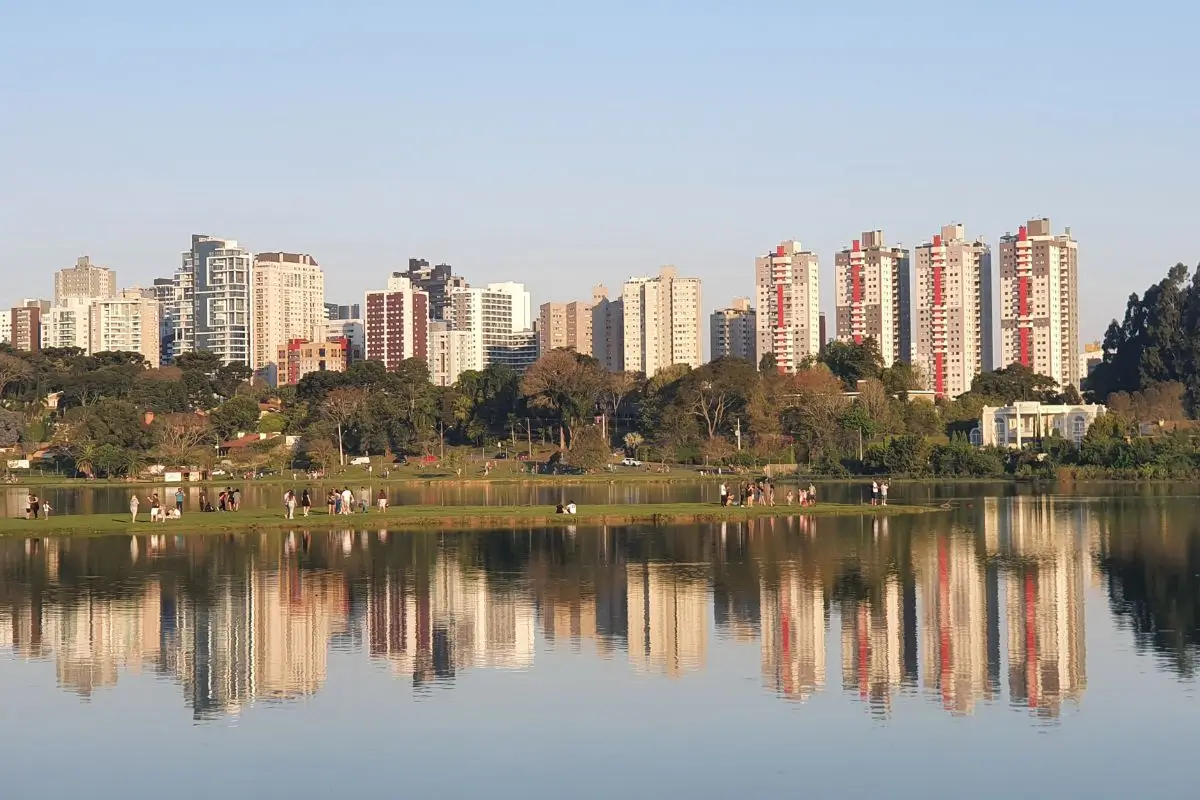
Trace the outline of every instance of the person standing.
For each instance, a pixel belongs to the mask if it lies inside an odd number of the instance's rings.
[[[30,491],[27,495],[26,519],[37,519],[39,514],[40,502],[37,496],[34,492]]]
[[[129,508],[131,515],[131,522],[136,523],[140,502],[135,492],[131,496],[129,504]]]
[[[814,484],[810,482],[807,492],[807,497],[809,505],[816,505],[816,489]]]
[[[878,481],[873,481],[871,487],[871,505],[873,506],[878,504],[879,493],[880,489]]]
[[[359,497],[360,509],[360,513],[368,513],[370,502],[370,493],[367,487],[360,487]]]
[[[881,505],[886,506],[887,504],[888,493],[890,488],[888,481],[884,480],[880,485],[880,495]]]
[[[349,515],[353,513],[353,493],[348,487],[344,487],[341,494],[342,506],[342,514]]]
[[[234,489],[232,492],[233,507],[233,511],[237,511],[240,510],[240,504],[241,494],[240,489]]]
[[[310,492],[307,488],[302,491],[301,500],[302,516],[308,517],[312,503]]]
[[[285,493],[284,497],[285,517],[290,520],[294,519],[294,512],[296,504],[296,498],[293,490],[289,488]]]
[[[724,507],[728,505],[728,490],[726,484],[722,482],[720,485],[719,490],[720,505]]]
[[[379,512],[383,512],[386,511],[388,504],[388,497],[385,489],[380,488],[377,500],[377,504]]]
[[[176,509],[181,516],[183,510],[185,497],[182,488],[180,487],[176,489],[175,498]]]

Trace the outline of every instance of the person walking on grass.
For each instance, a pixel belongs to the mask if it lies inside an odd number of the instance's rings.
[[[344,487],[341,494],[342,506],[342,512],[346,515],[351,515],[353,512],[353,493],[348,487]]]
[[[296,505],[296,499],[294,491],[290,488],[285,492],[284,499],[285,517],[290,520],[294,519],[294,513]]]
[[[367,487],[360,487],[359,498],[360,513],[368,513],[370,502],[370,493]]]
[[[131,515],[131,522],[136,524],[140,502],[135,492],[131,497],[129,503],[129,508]]]
[[[312,499],[309,491],[307,488],[302,491],[301,499],[302,517],[308,517],[312,503]]]

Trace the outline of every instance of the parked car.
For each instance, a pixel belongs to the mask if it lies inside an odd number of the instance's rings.
[[[640,467],[644,464],[642,461],[632,458],[627,457],[621,460],[621,465],[629,467]]]
[[[361,456],[352,458],[349,463],[355,466],[364,466],[369,465],[371,461],[370,457],[366,456]]]

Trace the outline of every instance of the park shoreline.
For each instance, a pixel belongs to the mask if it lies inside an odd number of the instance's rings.
[[[724,507],[714,504],[691,503],[683,504],[602,505],[582,507],[576,515],[560,514],[551,506],[409,506],[349,515],[332,515],[322,512],[289,520],[277,509],[256,509],[236,512],[188,513],[182,519],[151,523],[145,511],[134,524],[128,515],[106,514],[54,516],[40,520],[0,519],[0,537],[19,537],[165,533],[173,535],[296,530],[465,530],[516,525],[550,527],[581,525],[674,525],[798,518],[847,517],[892,517],[941,511],[941,507],[905,505],[877,506],[841,504],[818,504],[814,506]]]

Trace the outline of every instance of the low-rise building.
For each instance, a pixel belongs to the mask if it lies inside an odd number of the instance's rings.
[[[978,446],[990,446],[1016,448],[1055,435],[1079,445],[1093,422],[1107,411],[1103,405],[1093,404],[1069,405],[1051,405],[1033,402],[1017,402],[1005,407],[983,407],[979,424],[970,434],[971,441]]]

